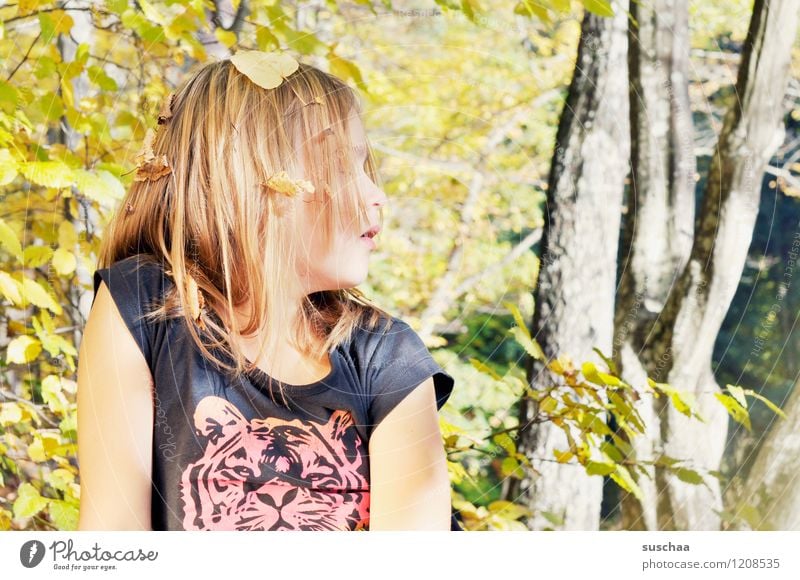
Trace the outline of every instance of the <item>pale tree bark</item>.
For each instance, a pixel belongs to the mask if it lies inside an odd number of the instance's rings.
[[[659,361],[648,358],[649,351],[643,350],[647,332],[662,311],[672,286],[684,267],[691,251],[695,213],[695,163],[688,83],[689,39],[687,0],[656,0],[652,3],[632,3],[631,8],[632,19],[629,25],[629,57],[631,142],[631,176],[621,253],[620,284],[615,315],[614,359],[618,369],[633,385],[646,386],[647,376],[655,373]],[[650,478],[638,476],[637,470],[631,470],[632,476],[637,480],[645,499],[642,503],[632,494],[624,494],[621,501],[622,527],[626,529],[656,529],[656,492],[654,471],[650,469]],[[647,430],[645,436],[629,440],[638,458],[653,458],[655,445],[660,439],[659,419],[655,412],[653,398],[648,390],[642,389],[639,410]],[[618,435],[627,440],[625,430],[618,430]]]
[[[756,0],[736,85],[736,102],[726,114],[717,152],[713,159],[703,200],[695,227],[696,234],[689,261],[647,338],[648,358],[658,362],[654,378],[694,395],[696,407],[706,422],[686,418],[661,398],[656,401],[664,453],[682,460],[705,476],[708,486],[687,485],[660,467],[656,469],[657,495],[657,525],[659,529],[718,530],[722,505],[719,481],[707,472],[719,469],[727,434],[728,415],[713,395],[720,391],[712,373],[711,360],[714,343],[739,282],[751,240],[759,206],[762,178],[766,164],[783,140],[784,95],[787,87],[791,48],[796,35],[800,0]]]
[[[782,408],[786,416],[785,420],[776,416],[761,446],[757,457],[751,468],[737,506],[733,511],[735,516],[739,516],[749,507],[755,508],[756,513],[749,524],[744,518],[731,527],[743,530],[771,530],[794,531],[800,530],[800,470],[797,465],[797,459],[800,455],[800,380],[793,387],[788,403]]]
[[[629,141],[626,12],[628,7],[625,1],[614,3],[615,17],[603,18],[587,12],[583,20],[575,70],[556,137],[556,147],[549,178],[546,219],[542,242],[542,259],[537,286],[533,329],[548,358],[567,353],[573,360],[601,362],[591,348],[596,347],[611,353],[618,239],[625,178],[628,172]],[[572,530],[594,530],[599,528],[603,478],[586,475],[583,467],[576,463],[561,464],[554,461],[553,449],[569,449],[564,432],[551,423],[531,423],[538,411],[527,397],[520,402],[520,430],[517,443],[519,451],[529,457],[540,476],[506,480],[505,498],[526,504],[534,513],[527,523],[530,529],[556,528]],[[553,384],[558,379],[538,362],[529,360],[528,379],[534,389]],[[554,526],[544,515],[546,511],[563,522]]]

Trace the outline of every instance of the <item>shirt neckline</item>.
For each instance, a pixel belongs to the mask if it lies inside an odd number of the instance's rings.
[[[314,382],[302,385],[297,385],[286,383],[274,378],[270,381],[271,376],[257,366],[250,371],[245,371],[245,375],[255,384],[265,389],[268,389],[271,381],[273,387],[282,388],[284,392],[293,396],[303,396],[320,393],[330,388],[333,378],[337,374],[339,367],[339,359],[338,348],[335,348],[329,355],[331,370],[326,376],[319,380]],[[250,364],[249,359],[246,359],[246,364]]]

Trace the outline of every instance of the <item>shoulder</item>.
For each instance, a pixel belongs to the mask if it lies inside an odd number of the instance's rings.
[[[383,366],[388,363],[395,362],[402,362],[395,356],[400,352],[407,354],[409,350],[419,350],[426,347],[422,340],[413,328],[401,318],[391,315],[380,314],[375,325],[360,324],[354,333],[353,342],[362,358],[374,369],[376,365]]]
[[[358,348],[364,358],[364,373],[370,409],[370,425],[374,428],[409,394],[432,379],[436,395],[436,407],[441,408],[449,397],[454,387],[454,378],[435,361],[419,334],[406,321],[394,316],[390,318],[382,317],[378,325],[372,329],[360,328],[358,335],[361,344]]]
[[[135,254],[117,261],[106,267],[95,270],[93,278],[95,297],[101,281],[105,283],[114,298],[131,302],[141,302],[150,300],[160,295],[170,279],[166,272],[164,265],[152,254]]]
[[[149,363],[154,349],[155,337],[157,330],[155,323],[147,320],[146,316],[153,308],[158,306],[171,279],[166,272],[164,267],[155,256],[148,254],[135,254],[119,260],[106,267],[96,269],[93,276],[94,290],[92,301],[93,307],[102,281],[105,285],[122,319]]]

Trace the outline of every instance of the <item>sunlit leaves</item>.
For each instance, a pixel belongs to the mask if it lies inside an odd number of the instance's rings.
[[[750,389],[746,389],[733,385],[729,384],[725,386],[729,394],[721,393],[715,393],[715,397],[720,401],[733,419],[744,426],[748,431],[752,431],[746,396],[750,396],[761,401],[773,412],[785,420],[787,415],[771,401],[762,395]]]
[[[20,485],[17,491],[17,498],[14,502],[13,506],[14,518],[30,517],[37,514],[47,506],[48,500],[40,495],[39,491],[30,483],[25,482]]]
[[[34,184],[50,187],[66,187],[72,184],[74,179],[73,173],[71,168],[65,164],[59,161],[34,161],[21,164],[21,173]]]
[[[27,335],[23,335],[15,338],[10,341],[7,348],[6,358],[6,362],[10,364],[24,364],[32,361],[38,356],[42,349],[40,341],[33,337]]]
[[[19,258],[22,254],[21,244],[18,236],[16,233],[4,220],[0,219],[0,247],[1,247],[14,256]]]

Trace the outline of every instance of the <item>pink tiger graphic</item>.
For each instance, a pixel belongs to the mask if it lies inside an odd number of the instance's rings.
[[[246,420],[235,406],[222,397],[208,396],[200,401],[194,413],[196,433],[204,443],[204,454],[200,459],[186,466],[182,474],[180,488],[183,510],[183,525],[186,530],[367,530],[369,522],[369,495],[368,468],[362,456],[363,446],[350,411],[336,410],[325,424],[295,420],[288,421],[275,418]]]

